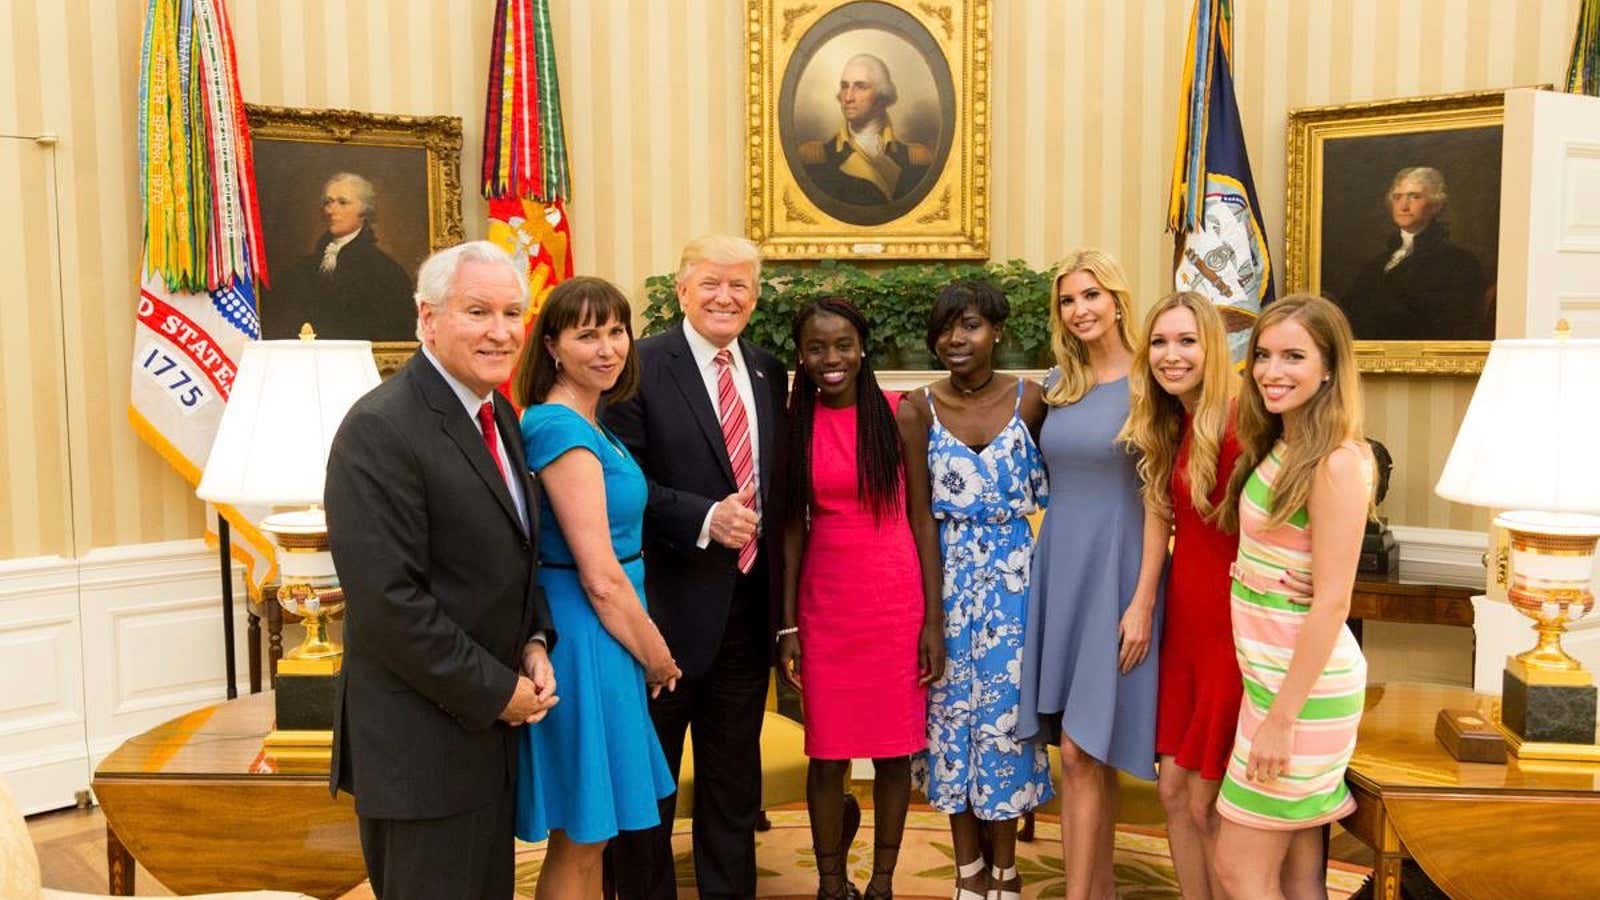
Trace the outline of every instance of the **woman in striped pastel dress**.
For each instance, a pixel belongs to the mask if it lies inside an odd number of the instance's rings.
[[[1244,690],[1234,745],[1218,798],[1217,874],[1230,897],[1325,897],[1323,826],[1355,809],[1343,777],[1355,744],[1365,697],[1366,663],[1346,624],[1364,524],[1371,508],[1373,461],[1361,435],[1361,404],[1350,326],[1333,302],[1311,295],[1295,295],[1274,303],[1258,319],[1246,352],[1252,366],[1238,405],[1239,463],[1231,479],[1222,525],[1240,533],[1239,554],[1233,568],[1232,625]],[[1310,597],[1283,587],[1288,572],[1311,579]]]

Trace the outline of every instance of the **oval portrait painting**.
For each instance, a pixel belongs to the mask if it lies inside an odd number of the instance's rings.
[[[818,19],[799,40],[782,78],[777,111],[781,145],[789,168],[805,196],[822,211],[850,225],[869,226],[893,221],[914,208],[939,180],[955,136],[956,99],[950,68],[933,35],[911,14],[882,2],[865,1],[843,5]]]

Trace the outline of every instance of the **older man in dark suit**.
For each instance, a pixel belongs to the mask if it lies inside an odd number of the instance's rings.
[[[760,294],[757,247],[743,238],[712,236],[693,241],[682,253],[676,288],[685,323],[638,343],[641,390],[631,401],[607,409],[605,420],[634,453],[650,483],[645,522],[646,591],[649,609],[684,673],[676,690],[652,701],[651,712],[671,769],[679,771],[686,730],[693,728],[694,769],[693,854],[700,898],[749,898],[755,894],[754,830],[761,803],[760,734],[773,645],[773,601],[780,596],[786,370],[775,356],[741,338]],[[623,832],[608,849],[608,879],[621,898],[671,898],[677,896],[670,839],[676,795],[662,800],[662,825],[648,832]]]
[[[353,793],[371,886],[379,900],[503,900],[513,895],[513,786],[517,759],[516,728],[539,721],[557,698],[546,647],[555,640],[548,606],[535,578],[537,535],[537,484],[528,477],[515,411],[494,389],[509,378],[521,348],[527,287],[509,257],[491,243],[473,242],[435,253],[419,272],[418,329],[423,348],[402,371],[357,401],[343,422],[331,447],[324,495],[333,557],[346,597],[346,652],[337,692],[330,787]]]

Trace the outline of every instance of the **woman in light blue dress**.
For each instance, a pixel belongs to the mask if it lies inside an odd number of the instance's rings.
[[[1130,411],[1129,374],[1133,362],[1132,302],[1121,266],[1102,250],[1082,250],[1070,255],[1056,272],[1051,322],[1052,344],[1058,362],[1043,386],[1049,408],[1039,441],[1050,475],[1052,502],[1040,529],[1033,562],[1023,663],[1020,731],[1024,737],[1059,743],[1062,758],[1063,848],[1069,899],[1112,896],[1114,825],[1118,802],[1117,769],[1154,781],[1158,657],[1149,650],[1159,644],[1161,582],[1170,527],[1164,511],[1150,510],[1143,504],[1135,456],[1118,436]]]
[[[951,375],[906,398],[926,421],[933,515],[938,523],[943,567],[946,670],[929,691],[926,759],[917,774],[933,808],[949,813],[957,867],[957,898],[1018,897],[1023,885],[1014,865],[1018,819],[1053,795],[1045,745],[1021,743],[1016,737],[1025,613],[1033,537],[1026,517],[1044,505],[1048,491],[1043,461],[1033,437],[1046,412],[1038,385],[993,371],[993,350],[1010,311],[1005,296],[989,282],[961,281],[943,288],[930,311],[927,342]]]
[[[528,407],[521,422],[528,463],[543,488],[540,504],[539,584],[546,593],[559,639],[550,652],[560,699],[541,723],[523,728],[516,789],[516,833],[526,841],[551,840],[536,889],[538,898],[599,896],[602,848],[621,830],[643,830],[660,824],[658,802],[676,789],[649,714],[647,697],[674,686],[680,673],[644,604],[644,562],[639,551],[648,484],[623,443],[595,420],[600,399],[624,396],[635,388],[638,376],[627,301],[616,288],[601,279],[581,277],[562,282],[549,296],[523,354],[517,387]]]

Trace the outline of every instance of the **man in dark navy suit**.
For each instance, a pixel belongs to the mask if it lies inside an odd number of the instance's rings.
[[[647,604],[684,674],[676,689],[653,700],[650,709],[670,767],[679,772],[686,730],[693,728],[694,772],[693,851],[699,895],[704,898],[747,898],[756,895],[754,831],[761,804],[760,734],[773,647],[774,603],[781,593],[785,369],[775,355],[741,338],[759,296],[759,254],[754,244],[740,237],[712,236],[691,242],[683,252],[676,283],[684,324],[638,343],[641,389],[633,399],[606,410],[606,422],[634,453],[650,484],[644,535]],[[607,881],[622,898],[676,898],[670,837],[676,797],[661,801],[662,825],[650,831],[620,833],[607,850]]]

